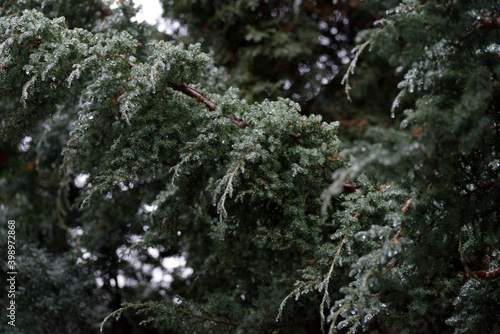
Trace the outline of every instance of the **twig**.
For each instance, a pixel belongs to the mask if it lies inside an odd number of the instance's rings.
[[[195,89],[184,84],[179,85],[169,81],[168,86],[175,90],[176,90],[186,95],[194,98],[198,101],[204,103],[208,107],[210,111],[216,111],[216,105],[203,96],[200,92]],[[242,121],[233,116],[228,114],[229,115],[223,115],[229,119],[237,126],[242,129],[246,129],[247,125]]]
[[[394,268],[401,259],[401,257],[399,257],[385,270],[384,271],[382,274],[384,275],[385,274]]]
[[[355,47],[352,51],[356,51],[356,53],[354,57],[350,63],[347,71],[342,79],[341,84],[344,85],[345,83],[345,90],[348,100],[351,101],[350,93],[351,87],[349,83],[349,76],[354,73],[355,68],[360,55],[367,46],[372,42],[374,38],[367,41],[361,45]]]
[[[343,238],[333,259],[332,264],[327,275],[324,286],[325,291],[320,306],[321,325],[322,333],[324,330],[324,321],[325,323],[324,306],[325,305],[328,295],[328,289],[329,281],[331,277],[334,267],[343,245],[347,237],[347,233],[346,231]]]
[[[119,309],[114,311],[107,316],[105,318],[102,322],[100,328],[100,333],[102,333],[104,328],[104,326],[108,319],[112,317],[116,317],[117,315],[121,315],[124,311],[130,309],[128,308],[137,307],[141,307],[145,305],[143,304],[129,304],[131,305],[127,305]]]
[[[223,194],[217,206],[217,209],[219,214],[219,226],[222,237],[223,235],[223,225],[222,225],[224,217],[227,213],[224,206],[226,201],[227,195],[232,196],[232,184],[233,180],[237,173],[244,159],[253,149],[260,141],[256,141],[248,150],[246,153],[241,156],[235,169],[231,173],[228,180]]]
[[[226,115],[226,117],[227,117],[235,124],[242,129],[243,129],[247,128],[247,125],[243,123],[243,121],[236,119],[234,116],[230,115]]]
[[[500,278],[500,268],[497,268],[490,271],[474,271],[473,274],[478,278],[481,280],[489,281],[498,278]]]
[[[382,274],[384,275],[385,274],[394,268],[401,259],[401,256],[400,256],[385,270],[384,270]],[[401,244],[397,240],[398,238],[401,234],[403,230],[402,226],[391,240],[392,244],[393,243]]]
[[[175,90],[179,91],[186,95],[191,97],[196,98],[196,100],[206,104],[210,111],[215,111],[216,109],[216,105],[207,99],[199,92],[195,89],[190,87],[183,84],[179,85],[169,81],[168,86]]]
[[[180,92],[186,95],[194,98],[198,101],[204,103],[208,107],[210,111],[216,111],[216,105],[203,96],[200,92],[195,89],[184,84],[176,84],[170,81],[169,80],[168,86],[175,90]],[[232,122],[240,128],[243,129],[247,128],[247,125],[243,123],[243,121],[238,119],[231,115],[225,115],[225,117],[229,118]],[[137,65],[129,61],[128,65],[132,68],[136,67]],[[116,54],[115,56],[119,57],[124,60],[128,60],[125,56]]]
[[[276,318],[276,322],[277,322],[281,319],[284,307],[285,307],[287,300],[293,296],[294,295],[298,294],[305,286],[310,287],[313,285],[314,281],[312,280],[305,282],[302,283],[284,298],[281,303],[279,309],[278,314]]]
[[[309,188],[303,200],[304,205],[305,204],[307,199],[310,194],[312,190],[312,188]]]
[[[403,228],[401,227],[393,238],[394,241],[401,235]]]
[[[400,210],[404,213],[406,213],[411,205],[412,204],[412,200],[410,199],[409,198],[406,202],[406,203],[402,209]]]
[[[216,111],[216,105],[203,96],[200,92],[195,89],[184,84],[177,84],[170,81],[168,83],[169,87],[186,95],[190,97],[194,98],[198,101],[204,103],[208,107],[210,111]],[[231,115],[224,115],[228,118],[236,125],[242,129],[246,129],[247,125],[242,121]],[[116,54],[115,56],[120,58],[124,60],[128,60],[126,56]],[[138,66],[130,61],[128,63],[131,68]],[[293,136],[301,143],[302,139],[297,135]],[[155,74],[157,77],[158,73]]]

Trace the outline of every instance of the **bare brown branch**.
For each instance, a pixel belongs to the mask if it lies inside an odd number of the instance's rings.
[[[168,86],[175,90],[179,91],[186,95],[191,97],[196,98],[196,100],[206,104],[210,111],[215,111],[216,109],[216,105],[207,99],[199,92],[195,89],[187,86],[183,84],[179,85],[169,81]]]
[[[478,278],[481,280],[489,281],[495,279],[500,278],[500,268],[496,268],[496,269],[489,271],[474,271],[473,274]]]

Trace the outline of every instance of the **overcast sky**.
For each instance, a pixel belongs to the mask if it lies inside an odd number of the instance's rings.
[[[172,35],[176,31],[181,34],[187,33],[181,28],[179,31],[180,25],[178,21],[172,20],[168,18],[162,18],[163,11],[159,0],[134,0],[135,5],[137,6],[141,5],[142,7],[141,11],[136,15],[136,19],[140,22],[145,21],[150,24],[157,26],[158,30],[167,34]]]
[[[136,17],[139,22],[145,21],[151,24],[156,24],[159,18],[160,19],[163,12],[162,8],[158,0],[134,0],[135,5],[142,5],[142,11],[138,13]]]

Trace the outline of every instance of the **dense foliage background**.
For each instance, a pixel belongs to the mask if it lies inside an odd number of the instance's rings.
[[[132,2],[70,1],[0,1],[0,236],[6,245],[8,220],[16,220],[17,258],[16,328],[6,324],[7,299],[2,297],[0,331],[10,333],[316,333],[322,332],[395,333],[500,333],[500,232],[499,225],[500,182],[499,137],[500,103],[500,2],[495,0],[455,1],[451,0],[357,1],[298,0],[162,1],[166,16],[180,23],[172,34],[163,34],[147,24],[132,22],[136,11]],[[2,272],[7,273],[7,246],[1,246]]]

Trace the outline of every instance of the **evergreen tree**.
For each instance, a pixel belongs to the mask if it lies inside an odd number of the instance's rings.
[[[500,333],[500,280],[498,210],[500,199],[499,123],[500,119],[500,1],[493,0],[462,2],[450,0],[356,1],[163,1],[166,14],[188,26],[188,36],[159,34],[153,27],[130,21],[136,12],[131,1],[120,1],[115,9],[100,1],[7,1],[0,1],[1,224],[0,235],[7,241],[9,220],[16,220],[17,306],[16,327],[0,322],[1,332],[24,333],[230,333],[394,332],[399,333]],[[163,259],[183,258],[187,264],[170,273],[170,284],[155,284],[154,273],[163,268]],[[1,246],[2,272],[7,272],[7,246]],[[10,300],[2,298],[0,307],[5,310]]]

